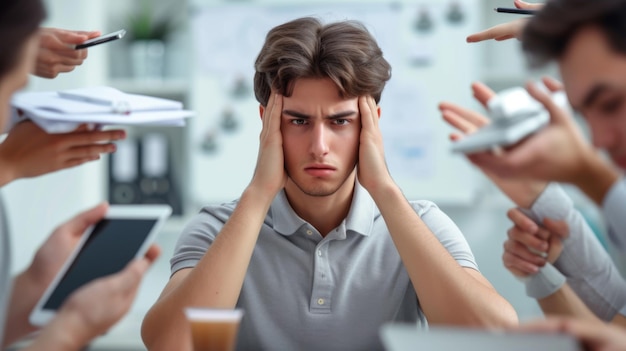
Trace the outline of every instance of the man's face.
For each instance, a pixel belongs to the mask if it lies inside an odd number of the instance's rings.
[[[325,196],[332,195],[345,184],[352,186],[347,180],[352,180],[358,157],[359,138],[361,127],[357,98],[345,99],[340,97],[338,88],[329,78],[323,79],[299,79],[295,83],[292,95],[284,98],[281,126],[285,164],[289,180],[304,193],[311,196]]]
[[[593,142],[596,147],[606,150],[616,164],[622,169],[626,169],[626,55],[612,50],[603,32],[595,26],[589,26],[580,30],[573,38],[559,62],[562,77],[568,97],[572,106],[584,116],[590,128]]]

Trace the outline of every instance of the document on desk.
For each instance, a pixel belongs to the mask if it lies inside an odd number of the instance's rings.
[[[15,94],[12,100],[11,126],[25,119],[30,119],[49,133],[58,133],[71,131],[81,124],[104,125],[162,125],[181,126],[185,125],[185,120],[193,115],[192,111],[184,110],[182,103],[173,100],[134,94],[128,94],[110,87],[101,86],[50,92],[26,92]]]

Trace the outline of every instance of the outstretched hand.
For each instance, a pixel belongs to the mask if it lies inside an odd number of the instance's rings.
[[[594,149],[586,140],[568,112],[561,108],[554,102],[549,94],[541,90],[533,83],[528,83],[527,88],[529,94],[543,105],[550,115],[550,121],[549,125],[510,148],[504,150],[500,153],[482,152],[469,155],[470,160],[475,164],[483,169],[503,177],[525,177],[550,181],[568,182],[577,184],[580,177],[585,177],[589,162],[599,157]],[[551,90],[557,88],[559,82],[546,78],[543,83]]]
[[[91,161],[99,159],[101,154],[114,152],[116,148],[112,142],[125,138],[125,132],[121,130],[89,130],[85,124],[71,132],[54,134],[48,133],[31,121],[25,121],[19,123],[12,128],[7,137],[0,145],[0,164],[2,168],[0,175],[0,186],[20,178],[34,177],[59,170],[76,166]]]
[[[83,42],[89,39],[94,38],[100,35],[100,31],[74,31],[55,28],[42,28],[40,31],[40,46],[37,57],[34,74],[43,78],[55,78],[59,73],[73,71],[77,65],[81,65],[87,57],[87,49],[75,50],[74,46]]]
[[[527,18],[522,18],[494,26],[480,32],[469,35],[466,39],[468,43],[479,42],[492,39],[497,41],[501,41],[515,38],[519,39],[528,20]],[[515,7],[521,9],[538,10],[542,8],[544,4],[538,4],[528,3],[521,0],[515,0],[514,3]]]
[[[529,208],[536,199],[547,186],[547,182],[534,180],[529,178],[521,177],[504,178],[499,176],[493,172],[486,168],[480,167],[481,171],[488,177],[514,202],[518,205],[524,208]],[[442,102],[439,106],[443,119],[450,125],[458,130],[451,133],[449,137],[453,141],[459,140],[465,136],[473,133],[491,122],[491,120],[482,114],[449,102]],[[473,97],[486,108],[489,100],[495,96],[495,92],[485,85],[479,82],[472,84]]]

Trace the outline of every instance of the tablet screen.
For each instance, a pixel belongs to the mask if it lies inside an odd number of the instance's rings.
[[[77,289],[95,279],[121,271],[129,262],[133,260],[138,250],[157,222],[157,219],[104,219],[95,225],[93,229],[82,248],[73,261],[55,289],[48,298],[43,307],[45,309],[58,310],[69,295]]]

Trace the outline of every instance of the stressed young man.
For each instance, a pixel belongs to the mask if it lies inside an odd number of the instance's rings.
[[[239,199],[231,203],[205,207],[182,233],[172,259],[172,276],[159,299],[148,313],[142,327],[143,340],[150,350],[189,350],[191,338],[182,309],[187,306],[202,306],[227,309],[238,307],[245,310],[238,338],[238,348],[244,350],[370,350],[383,348],[377,334],[382,324],[389,321],[493,327],[517,324],[517,317],[511,305],[499,295],[479,272],[469,246],[455,224],[430,201],[407,201],[389,173],[385,163],[382,137],[378,122],[381,111],[377,105],[386,82],[390,77],[390,68],[375,40],[361,24],[351,21],[323,24],[315,18],[302,18],[278,26],[271,30],[256,61],[255,89],[263,125],[257,164],[252,180]]]

